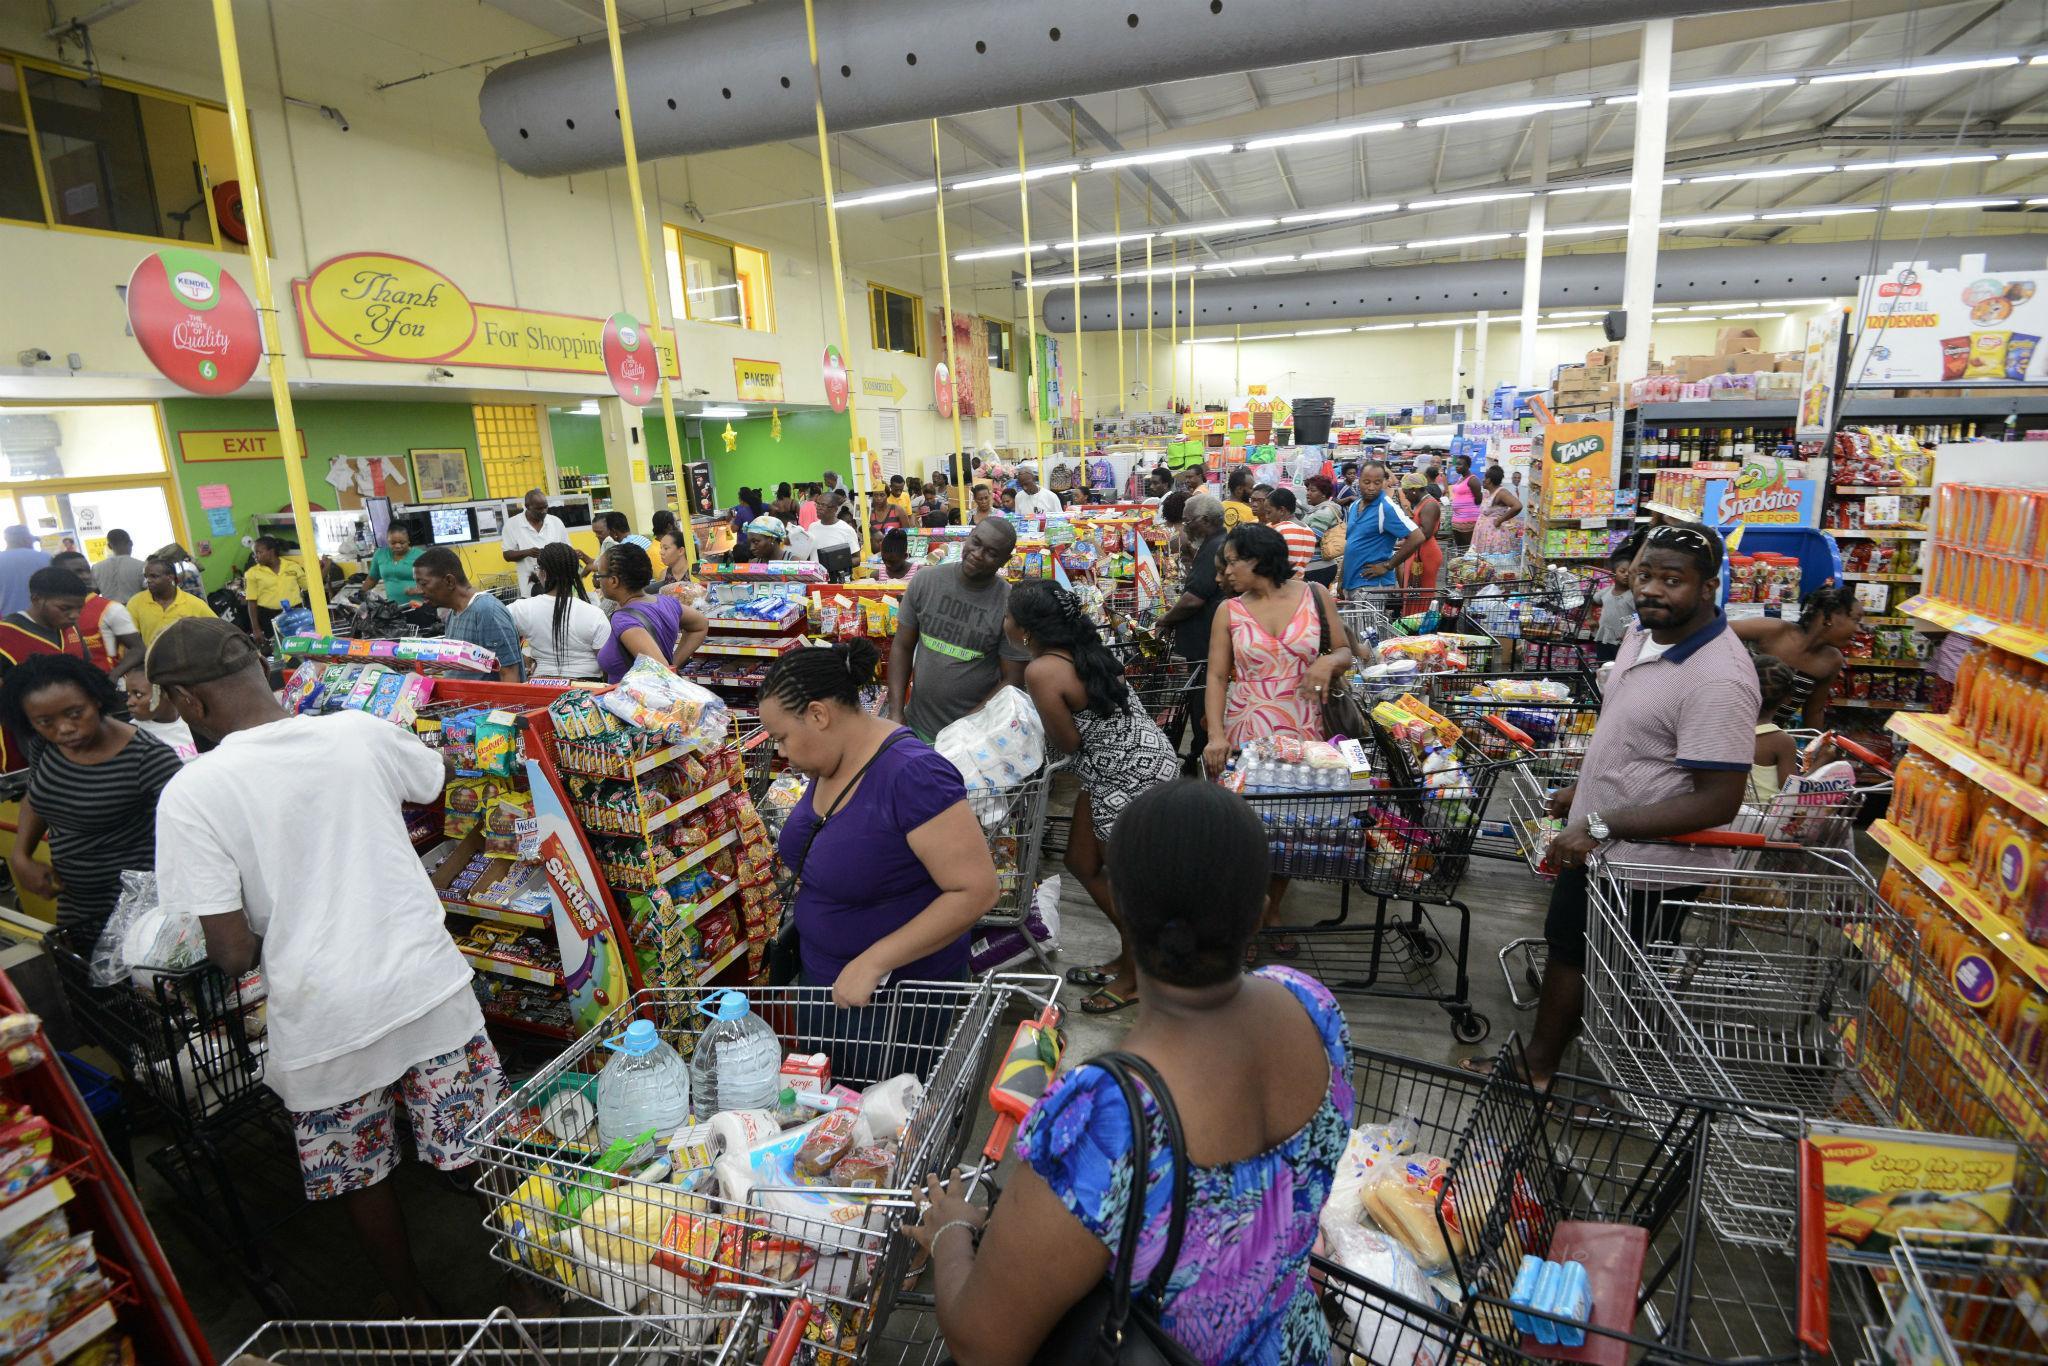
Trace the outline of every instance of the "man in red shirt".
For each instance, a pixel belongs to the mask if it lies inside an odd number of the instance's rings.
[[[92,572],[84,555],[75,551],[64,551],[52,556],[53,567],[69,571],[77,576],[87,593],[75,625],[91,661],[118,684],[129,671],[142,667],[145,649],[139,629],[124,605],[101,595],[95,590]]]
[[[1315,555],[1317,543],[1315,534],[1297,519],[1298,504],[1294,494],[1289,490],[1281,488],[1269,492],[1258,508],[1260,521],[1280,534],[1287,545],[1290,563],[1297,576],[1305,574],[1308,564]]]

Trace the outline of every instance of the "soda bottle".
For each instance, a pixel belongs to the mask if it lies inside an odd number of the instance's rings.
[[[1949,720],[1956,726],[1966,730],[1970,728],[1973,691],[1986,650],[1983,646],[1970,649],[1958,666]]]

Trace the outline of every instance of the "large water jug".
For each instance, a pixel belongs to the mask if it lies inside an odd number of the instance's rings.
[[[622,1138],[630,1138],[653,1129],[659,1142],[687,1125],[691,1111],[691,1070],[674,1049],[660,1039],[651,1021],[639,1020],[630,1024],[623,1034],[604,1041],[613,1054],[598,1079],[596,1102],[599,1141],[605,1147]]]
[[[729,989],[716,994],[698,1008],[711,1019],[699,1038],[691,1064],[691,1080],[700,1115],[706,1117],[722,1111],[756,1109],[773,1111],[778,1093],[782,1050],[773,1029],[750,1009],[746,993]]]

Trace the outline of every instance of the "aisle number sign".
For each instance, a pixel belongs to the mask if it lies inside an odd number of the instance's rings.
[[[472,301],[449,276],[424,263],[384,253],[360,252],[332,258],[292,285],[308,357],[606,375],[604,333],[608,319],[522,309]],[[663,368],[670,378],[680,378],[672,337],[663,329],[649,329]]]

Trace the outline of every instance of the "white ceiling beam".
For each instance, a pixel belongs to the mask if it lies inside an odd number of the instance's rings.
[[[1298,212],[1304,207],[1295,189],[1291,172],[1280,150],[1276,147],[1271,153],[1274,164],[1279,176],[1282,187],[1293,209]]]
[[[1875,26],[1875,19],[1844,24],[1832,43],[1818,53],[1811,66],[1824,68],[1838,60]],[[1790,96],[1803,87],[1786,87],[1768,93],[1751,115],[1733,135],[1732,141],[1741,141],[1751,136]]]
[[[1898,83],[1894,81],[1867,81],[1858,83],[1855,91],[1813,122],[1813,126],[1824,129],[1832,127],[1857,109]],[[1995,0],[1990,4],[1951,28],[1943,37],[1915,56],[1933,56],[1942,52],[2005,9],[2010,0]]]

